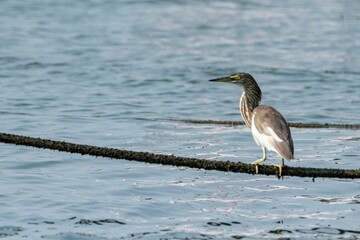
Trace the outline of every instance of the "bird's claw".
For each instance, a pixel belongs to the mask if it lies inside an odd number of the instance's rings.
[[[250,164],[255,166],[255,173],[258,174],[258,164],[256,163],[252,163]]]
[[[251,163],[251,165],[254,165],[255,167],[255,171],[257,175],[258,173],[258,164],[262,163],[266,160],[266,156],[263,156],[263,158],[257,160]]]
[[[271,165],[277,168],[278,168],[278,172],[277,175],[279,179],[283,177],[282,174],[282,168],[286,165],[280,164],[273,164]]]

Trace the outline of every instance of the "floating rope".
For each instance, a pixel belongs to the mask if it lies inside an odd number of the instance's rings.
[[[0,142],[11,144],[30,146],[39,148],[55,150],[72,153],[78,153],[84,155],[98,156],[103,157],[117,159],[123,159],[156,164],[171,165],[181,167],[187,167],[200,169],[224,171],[225,172],[236,172],[252,174],[256,173],[254,165],[238,162],[221,161],[182,157],[170,155],[158,154],[146,152],[139,152],[123,150],[113,148],[101,147],[58,141],[11,134],[4,133],[0,133]],[[282,176],[312,177],[313,179],[318,177],[327,178],[348,178],[352,179],[356,178],[360,178],[360,169],[356,170],[335,169],[317,168],[311,168],[291,167],[285,166],[282,171]],[[276,175],[277,168],[265,165],[259,165],[259,174],[270,175]]]
[[[289,127],[302,128],[333,128],[352,129],[360,129],[360,124],[340,124],[320,123],[290,123],[292,122],[288,123]],[[213,120],[201,120],[181,119],[162,119],[164,120],[182,122],[196,124],[212,124],[231,125],[231,126],[238,125],[244,125],[246,124],[242,121],[221,121]]]

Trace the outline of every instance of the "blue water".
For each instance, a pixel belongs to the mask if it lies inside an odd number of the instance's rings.
[[[280,110],[289,122],[359,123],[360,109],[360,14],[360,2],[355,0],[337,1],[249,1],[125,1],[51,1],[41,0],[19,1],[2,0],[0,4],[0,125],[3,132],[116,148],[210,159],[251,162],[261,155],[261,150],[253,141],[250,130],[246,126],[200,125],[165,120],[181,119],[241,120],[237,103],[242,90],[230,84],[211,83],[206,80],[240,71],[249,72],[256,78],[263,92],[263,102]],[[235,239],[319,238],[323,239],[360,238],[360,180],[314,179],[286,177],[281,182],[274,177],[218,172],[106,159],[5,144],[0,144],[0,238],[15,239]],[[360,132],[356,130],[292,128],[296,159],[286,164],[296,166],[359,169]],[[270,152],[267,164],[279,163],[278,157]]]

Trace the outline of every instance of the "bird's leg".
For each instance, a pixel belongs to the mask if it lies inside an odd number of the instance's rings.
[[[263,154],[262,158],[255,161],[250,164],[255,165],[256,174],[258,174],[258,164],[264,162],[266,159],[266,148],[262,146]]]
[[[281,178],[282,176],[282,168],[286,165],[284,164],[284,160],[282,157],[282,164],[272,164],[272,166],[276,167],[280,170],[279,171],[278,177]]]

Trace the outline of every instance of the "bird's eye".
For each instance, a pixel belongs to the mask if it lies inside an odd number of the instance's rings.
[[[234,80],[239,80],[240,78],[240,76],[238,75],[231,75],[230,78]]]

